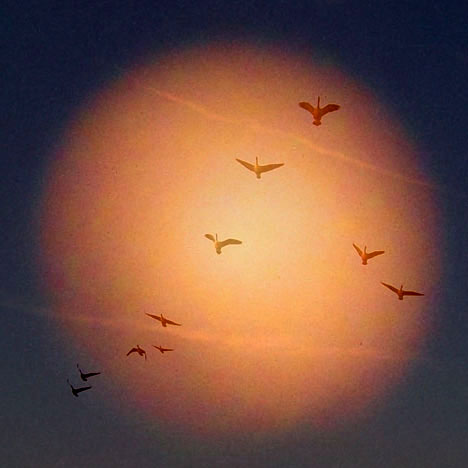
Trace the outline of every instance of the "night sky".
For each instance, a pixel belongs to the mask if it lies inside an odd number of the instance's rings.
[[[466,294],[468,271],[468,165],[466,161],[468,108],[466,86],[468,82],[467,9],[458,9],[454,2],[391,2],[309,1],[198,1],[120,2],[97,0],[89,3],[33,1],[4,9],[0,19],[2,35],[0,89],[2,108],[1,140],[0,307],[1,312],[2,376],[0,465],[7,467],[242,467],[466,467],[468,455],[468,312]],[[70,345],[50,313],[39,264],[39,206],[49,164],[68,122],[93,95],[125,70],[170,50],[217,40],[236,40],[242,38],[259,45],[282,47],[331,62],[371,89],[404,126],[434,187],[441,219],[433,247],[441,256],[442,272],[437,291],[431,291],[435,328],[415,364],[398,387],[361,420],[324,432],[305,423],[269,439],[249,433],[231,438],[199,438],[188,433],[169,431],[156,421],[149,422],[127,408],[118,411],[111,403],[93,397],[90,392],[75,400],[65,380],[69,377],[77,384],[76,362],[93,371],[94,364],[85,351]],[[104,370],[96,385],[110,386]]]

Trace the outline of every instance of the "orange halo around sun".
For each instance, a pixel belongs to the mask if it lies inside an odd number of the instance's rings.
[[[116,404],[139,409],[146,415],[171,427],[180,427],[204,434],[286,430],[299,422],[328,429],[363,414],[400,382],[418,356],[418,350],[430,331],[430,296],[400,300],[378,283],[384,281],[429,293],[438,280],[439,259],[433,248],[436,211],[430,182],[423,176],[417,157],[402,128],[371,92],[335,67],[317,64],[302,56],[246,44],[221,43],[174,52],[125,75],[102,91],[71,123],[48,175],[41,211],[41,258],[53,309],[78,348],[87,350],[117,390],[109,395]],[[339,111],[324,117],[322,127],[313,127],[311,116],[297,105],[299,101],[314,101],[319,94],[323,103],[336,102],[342,106]],[[257,155],[263,164],[282,162],[286,165],[258,179],[234,160],[254,161]],[[204,233],[241,239],[244,244],[226,247],[219,256]],[[387,252],[362,267],[351,243]],[[144,313],[164,314],[183,326],[163,328]],[[138,343],[148,352],[148,361],[125,353]],[[176,348],[172,353],[161,355],[151,344]]]

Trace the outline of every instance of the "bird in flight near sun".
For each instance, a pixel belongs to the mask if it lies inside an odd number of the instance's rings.
[[[385,251],[379,251],[367,252],[367,247],[365,246],[363,251],[355,244],[353,242],[353,246],[356,250],[359,256],[361,257],[362,261],[362,265],[367,265],[367,261],[372,258],[374,257],[385,253]]]
[[[91,386],[82,387],[78,388],[74,388],[70,382],[69,383],[69,379],[67,379],[67,381],[69,385],[74,396],[76,397],[80,396],[78,394],[81,392],[85,391],[92,388]]]
[[[163,352],[173,351],[174,349],[169,348],[165,348],[161,346],[152,345],[153,347],[157,349],[163,354],[165,353]]]
[[[256,160],[255,165],[251,164],[247,162],[236,158],[236,162],[237,161],[245,167],[256,174],[256,178],[259,179],[261,178],[261,174],[275,169],[280,167],[284,165],[284,163],[271,164],[267,165],[259,165],[258,162],[258,157],[256,157]]]
[[[83,373],[79,366],[79,364],[77,364],[77,367],[80,373],[80,376],[83,381],[87,381],[88,378],[94,376],[101,374],[101,372]]]
[[[403,300],[404,295],[409,296],[424,296],[424,294],[412,291],[407,290],[403,290],[403,285],[401,285],[399,289],[389,284],[382,282],[380,283],[389,289],[393,292],[397,294],[399,300]]]
[[[144,355],[146,361],[147,358],[146,351],[139,347],[139,345],[137,345],[137,347],[132,348],[127,354],[127,356],[135,352],[142,356]]]
[[[306,102],[299,102],[299,106],[312,114],[314,118],[313,124],[317,126],[321,125],[321,120],[324,115],[331,112],[336,111],[341,107],[336,104],[329,104],[322,108],[320,108],[320,95],[317,102],[317,107],[313,107],[310,103]]]
[[[205,237],[213,242],[217,254],[222,254],[221,249],[226,246],[229,245],[235,245],[242,244],[242,241],[236,239],[230,238],[223,241],[218,241],[218,235],[213,236],[212,234],[205,234]]]
[[[158,316],[159,315],[155,315],[147,313],[145,314],[148,315],[148,316],[161,322],[161,323],[163,327],[167,327],[167,325],[181,326],[181,324],[168,319],[165,317],[164,317],[162,313]]]

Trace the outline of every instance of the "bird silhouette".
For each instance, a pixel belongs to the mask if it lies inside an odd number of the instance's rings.
[[[80,396],[78,394],[81,392],[85,391],[92,388],[91,386],[82,387],[78,388],[74,388],[70,382],[69,383],[69,379],[67,379],[67,381],[69,385],[74,396],[76,397]]]
[[[146,361],[147,358],[146,351],[139,347],[139,345],[137,345],[137,347],[132,348],[127,354],[127,356],[135,352],[142,356],[144,355]]]
[[[93,376],[100,375],[101,373],[101,372],[83,373],[79,366],[79,364],[77,364],[77,367],[80,373],[80,376],[83,381],[87,381],[88,378]]]
[[[243,243],[239,240],[230,238],[223,241],[218,241],[218,236],[216,233],[215,237],[211,234],[205,234],[205,237],[213,242],[214,242],[214,246],[217,254],[222,254],[221,249],[226,246],[229,245],[236,245],[241,244]]]
[[[247,162],[236,158],[236,162],[237,161],[245,167],[256,174],[256,178],[259,179],[261,178],[261,174],[275,169],[280,167],[284,165],[284,163],[271,164],[267,165],[259,165],[258,162],[258,157],[256,157],[256,160],[255,165],[251,164]]]
[[[161,322],[161,323],[163,327],[167,327],[167,325],[181,326],[181,324],[175,322],[164,317],[162,313],[158,316],[159,315],[155,315],[147,313],[146,314],[146,315]]]
[[[386,252],[382,251],[379,251],[367,252],[367,247],[365,246],[363,251],[355,244],[353,242],[353,245],[361,259],[362,259],[362,265],[367,265],[367,260],[368,260],[374,257],[382,254]]]
[[[382,282],[380,283],[389,289],[393,292],[397,294],[399,300],[403,300],[404,295],[405,296],[424,296],[424,294],[412,291],[404,290],[403,289],[403,285],[401,285],[399,289],[389,284]]]
[[[336,104],[327,104],[324,108],[320,108],[320,95],[317,102],[317,107],[313,107],[310,103],[306,102],[299,102],[299,106],[312,114],[314,119],[313,124],[317,126],[321,125],[321,120],[324,115],[330,112],[336,111],[336,110],[340,109],[340,106]]]
[[[175,349],[166,348],[164,348],[161,346],[151,345],[154,347],[159,350],[163,355],[165,353],[163,352],[172,351]]]

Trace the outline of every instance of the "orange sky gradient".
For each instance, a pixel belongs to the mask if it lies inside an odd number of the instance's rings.
[[[255,430],[266,434],[289,429],[299,422],[328,430],[362,415],[405,378],[431,328],[431,289],[437,286],[440,264],[435,233],[438,219],[436,195],[400,122],[381,105],[373,93],[334,66],[320,64],[289,52],[239,43],[218,43],[176,51],[122,75],[88,102],[71,122],[50,168],[40,209],[41,261],[53,312],[77,349],[86,351],[113,385],[95,391],[116,405],[139,410],[139,414],[171,427],[209,435]],[[315,103],[318,94],[323,104],[335,102],[343,108],[324,117],[321,127],[312,126],[312,116],[298,106],[299,100]],[[258,180],[234,158],[254,162],[257,155],[261,164],[286,163]],[[380,284],[380,280],[426,293],[425,297],[400,300]],[[219,256],[204,233],[241,239],[243,245],[226,247]],[[364,267],[351,245],[387,251]],[[184,326],[164,329],[144,313],[163,314]],[[138,343],[148,352],[148,361],[126,352]],[[161,355],[151,344],[176,348],[173,353]]]

